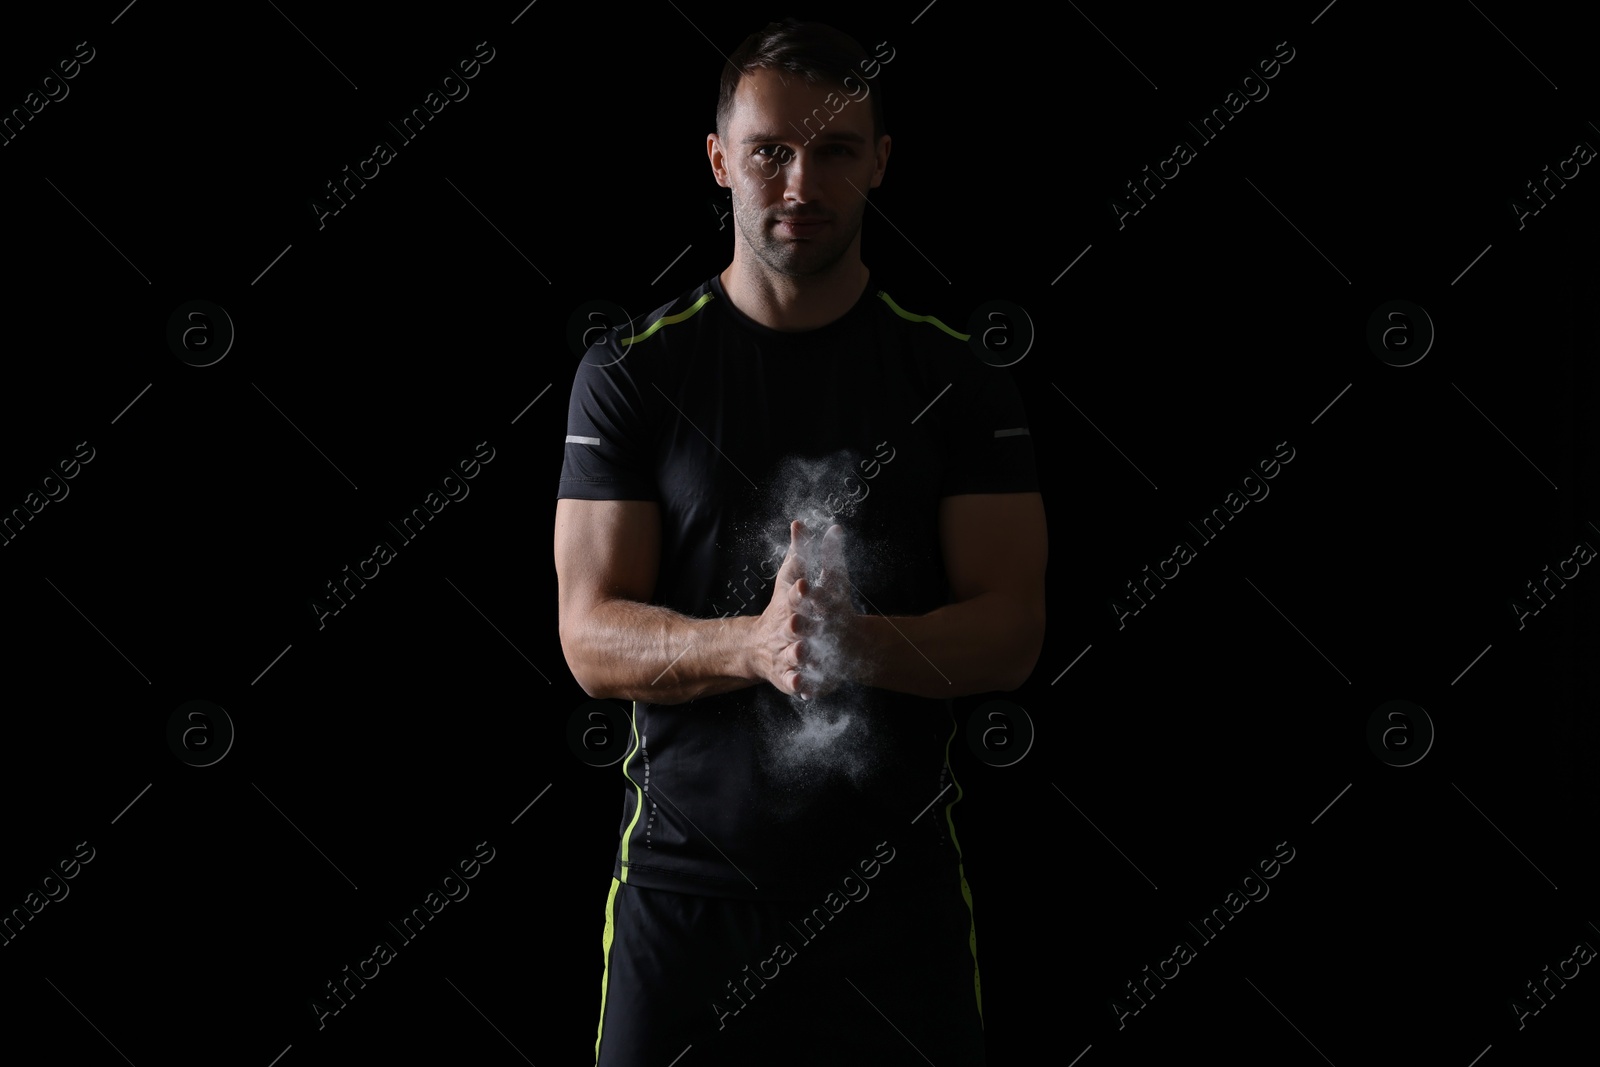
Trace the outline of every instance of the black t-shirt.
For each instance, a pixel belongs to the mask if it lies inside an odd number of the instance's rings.
[[[902,309],[874,283],[842,317],[816,330],[788,334],[760,325],[735,308],[715,276],[644,318],[642,328],[614,330],[588,350],[574,377],[559,498],[657,501],[661,517],[660,569],[652,602],[697,619],[759,614],[767,608],[796,517],[817,535],[839,523],[857,611],[884,616],[919,616],[949,603],[937,522],[940,497],[962,494],[1038,491],[1034,457],[1021,398],[1007,370],[981,362],[962,336],[936,319]],[[673,706],[634,701],[616,877],[632,885],[727,898],[813,899],[887,841],[899,871],[949,869],[957,862],[949,808],[960,795],[946,765],[955,727],[950,702],[854,685],[807,704],[763,683]]]

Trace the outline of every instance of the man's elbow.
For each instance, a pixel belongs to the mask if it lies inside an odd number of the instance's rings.
[[[608,685],[604,678],[591,672],[574,668],[573,660],[569,657],[567,661],[570,672],[588,698],[598,700],[622,699],[621,695]]]
[[[601,684],[599,679],[585,672],[573,670],[572,660],[568,660],[569,671],[578,683],[581,689],[588,698],[598,700],[611,699],[614,695]]]
[[[621,698],[621,694],[615,692],[601,675],[586,669],[569,655],[566,659],[566,671],[572,675],[578,686],[591,701],[614,701]]]
[[[996,691],[1008,692],[1020,689],[1032,675],[1041,656],[1045,632],[1045,616],[1042,600],[1028,612],[1025,623],[1019,627],[1018,634],[1013,643],[1016,653],[1008,662],[1007,669],[1000,677]]]
[[[1012,692],[1021,688],[1032,674],[1037,661],[1037,657],[1023,665],[1019,665],[1006,674],[997,678],[997,684],[993,685],[988,691],[997,692]]]
[[[585,694],[592,699],[610,699],[612,694],[607,691],[600,678],[586,667],[580,639],[581,628],[569,622],[560,622],[558,626],[558,638],[569,672]]]

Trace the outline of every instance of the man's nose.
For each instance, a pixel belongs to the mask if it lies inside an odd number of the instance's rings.
[[[796,152],[785,170],[785,182],[784,199],[789,202],[798,203],[808,203],[817,199],[819,192],[817,185],[817,169],[816,162],[808,157],[805,151]]]

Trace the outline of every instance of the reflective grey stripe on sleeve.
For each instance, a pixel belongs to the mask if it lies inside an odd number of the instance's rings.
[[[574,435],[567,435],[565,439],[566,443],[575,443],[589,445],[599,445],[601,440],[597,437],[590,437]]]
[[[1022,435],[1031,435],[1028,427],[1020,427],[1016,428],[1000,430],[995,431],[994,436],[997,438]]]

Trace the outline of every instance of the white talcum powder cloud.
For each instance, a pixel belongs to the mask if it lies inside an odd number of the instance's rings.
[[[763,764],[772,777],[797,789],[823,785],[839,774],[858,784],[876,760],[861,687],[850,682],[815,700],[783,695],[769,685],[757,704],[762,721]],[[875,554],[856,542],[850,522],[857,504],[844,495],[845,480],[855,473],[856,456],[843,450],[822,458],[788,457],[773,475],[762,511],[767,517],[749,548],[776,567],[789,551],[789,521],[799,518],[806,528],[801,540],[808,584],[822,589],[844,577],[825,574],[818,558],[822,536],[833,523],[842,527],[844,560],[852,583],[860,587]],[[836,631],[809,634],[804,642],[816,664],[807,675],[814,680],[847,676],[857,662]],[[862,608],[859,598],[851,595],[858,611]],[[831,496],[838,508],[826,506]]]

